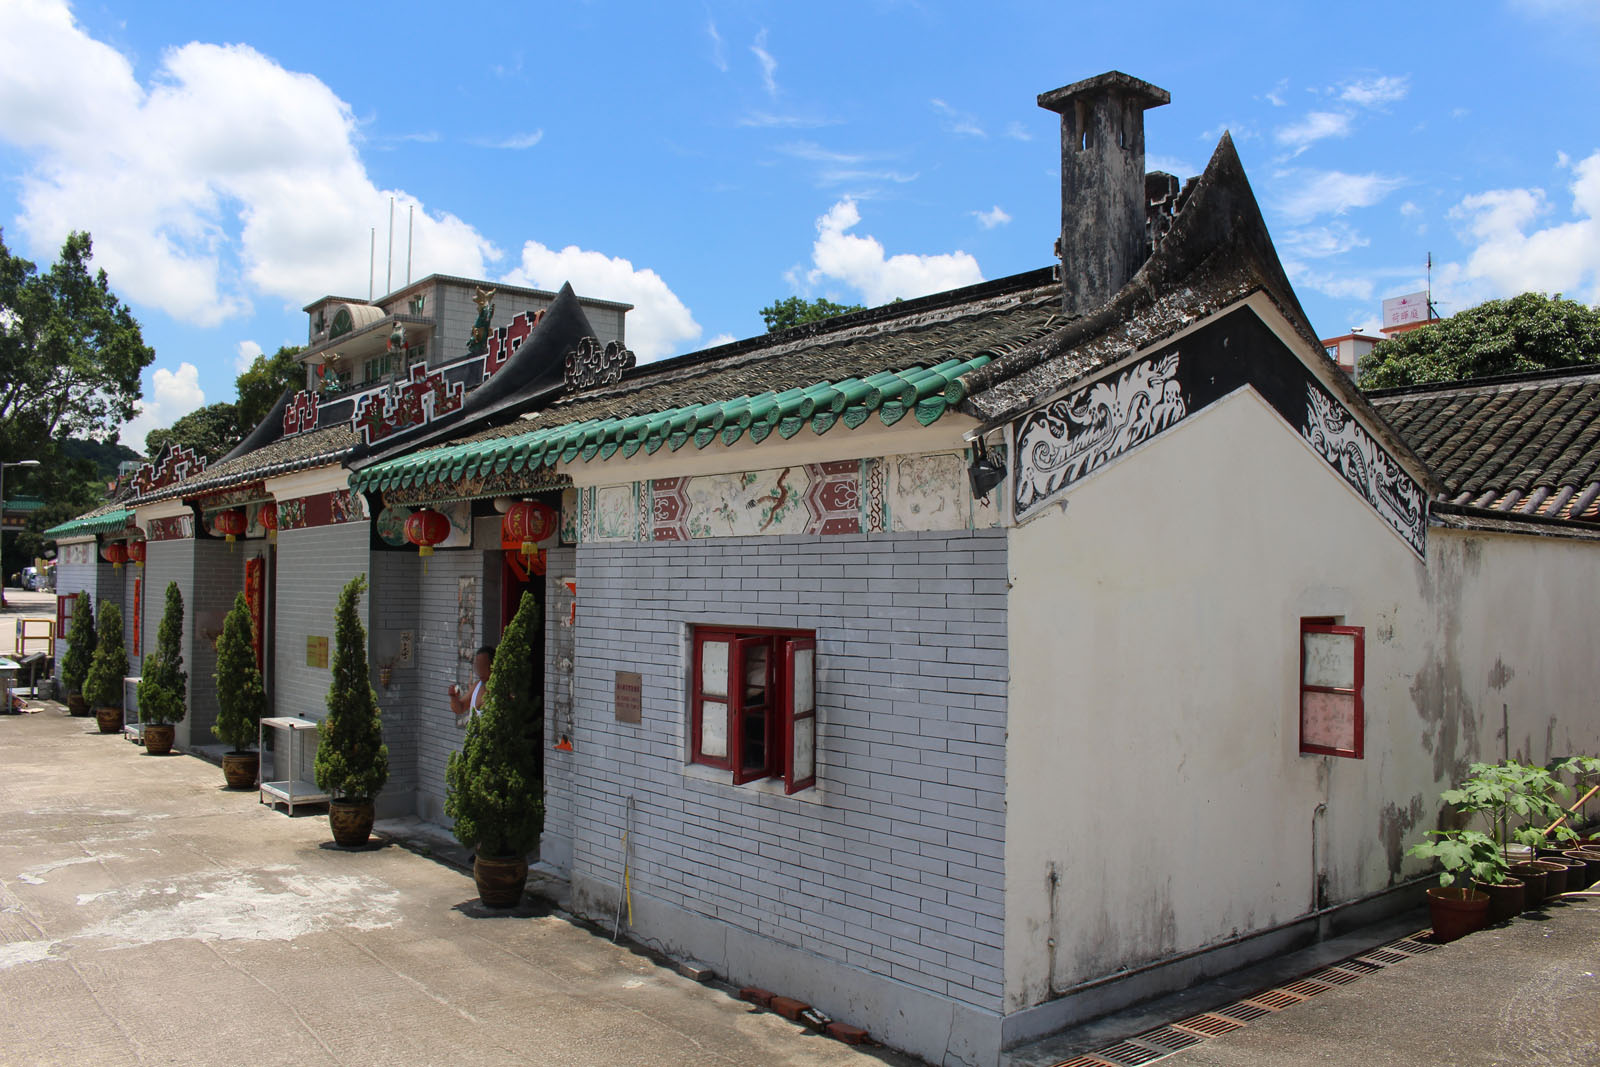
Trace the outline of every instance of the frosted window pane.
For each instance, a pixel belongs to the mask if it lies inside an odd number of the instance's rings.
[[[815,718],[807,718],[794,721],[794,733],[793,776],[795,781],[803,781],[813,776],[814,772]]]
[[[729,656],[730,644],[724,641],[707,641],[702,645],[701,662],[701,678],[702,694],[727,696],[728,691]]]
[[[769,647],[764,645],[746,647],[744,663],[746,702],[760,702],[766,699],[765,691],[767,678]]]
[[[1353,750],[1355,746],[1355,698],[1353,694],[1306,692],[1302,694],[1301,732],[1303,744],[1343,750]]]
[[[728,753],[727,727],[728,721],[728,705],[724,703],[707,700],[702,703],[700,749],[703,756],[725,758]]]
[[[1355,677],[1355,636],[1343,634],[1304,633],[1302,637],[1305,657],[1303,684],[1353,689]]]
[[[798,649],[794,656],[794,714],[800,715],[814,710],[814,649]]]

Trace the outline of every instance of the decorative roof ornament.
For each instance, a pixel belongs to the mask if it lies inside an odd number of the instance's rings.
[[[567,355],[565,362],[565,388],[568,393],[604,384],[612,384],[620,380],[626,370],[633,368],[636,363],[635,355],[619,341],[613,340],[603,345],[594,335],[581,338],[575,350]]]
[[[493,298],[497,290],[475,287],[474,303],[479,310],[471,331],[467,355],[482,355],[487,349],[491,325],[495,309]]]

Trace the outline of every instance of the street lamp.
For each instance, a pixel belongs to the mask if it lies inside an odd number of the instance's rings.
[[[5,500],[4,491],[4,472],[7,467],[36,467],[40,465],[40,461],[33,459],[21,460],[23,461],[0,462],[0,570],[3,570],[3,545]],[[0,610],[6,606],[4,598],[4,583],[5,575],[0,572]]]

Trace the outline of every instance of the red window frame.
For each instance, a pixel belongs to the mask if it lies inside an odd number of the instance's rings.
[[[1301,620],[1299,632],[1299,689],[1297,707],[1300,729],[1300,752],[1304,754],[1330,755],[1358,759],[1364,758],[1364,627],[1337,625],[1331,618],[1307,618]],[[1331,694],[1351,697],[1352,738],[1350,747],[1331,746],[1308,741],[1305,736],[1305,716],[1308,694]],[[1337,686],[1309,683],[1306,679],[1307,660],[1305,639],[1308,634],[1338,635],[1351,638],[1353,659],[1350,686]]]
[[[80,594],[76,593],[58,594],[56,609],[56,634],[58,638],[65,639],[76,610],[76,601]]]
[[[690,649],[693,656],[690,728],[691,762],[729,771],[734,784],[779,777],[790,795],[816,784],[815,635],[809,631],[728,629],[715,627],[695,627]],[[727,645],[727,693],[708,689],[705,674],[707,645]],[[705,751],[707,706],[723,706],[725,716],[722,753]],[[796,760],[796,737],[809,742],[809,759]],[[809,689],[801,685],[797,673],[809,664],[811,672]]]
[[[143,590],[142,577],[136,577],[133,582],[132,607],[132,655],[137,656],[142,655],[141,651],[142,641],[142,594]]]

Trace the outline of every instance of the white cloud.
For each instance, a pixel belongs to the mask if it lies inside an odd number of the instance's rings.
[[[738,126],[760,128],[815,128],[842,124],[841,120],[805,115],[783,115],[762,111],[752,111],[741,117],[737,122]]]
[[[739,339],[730,333],[724,332],[712,337],[704,343],[703,348],[712,348],[732,343]]]
[[[543,129],[517,134],[501,139],[482,139],[475,142],[478,146],[499,149],[520,150],[530,148],[539,144],[543,136]]]
[[[1375,289],[1374,281],[1369,278],[1344,276],[1331,272],[1313,270],[1294,260],[1285,260],[1284,265],[1286,273],[1297,287],[1311,288],[1332,298],[1371,301]]]
[[[264,294],[294,306],[328,292],[358,290],[367,273],[369,227],[385,228],[392,194],[398,218],[415,205],[415,258],[430,270],[479,277],[501,253],[472,227],[448,213],[429,213],[414,196],[375,187],[356,152],[357,128],[350,107],[317,78],[289,71],[247,46],[192,43],[165,52],[143,85],[126,57],[86,34],[59,0],[26,0],[7,8],[7,31],[0,35],[0,137],[27,153],[17,226],[35,256],[51,253],[70,229],[87,229],[95,237],[96,265],[107,270],[119,295],[192,324],[210,326],[250,311],[253,296]]]
[[[931,106],[943,117],[945,130],[956,134],[982,138],[987,137],[987,133],[979,124],[975,116],[970,113],[957,110],[941,99],[934,98],[930,100]]]
[[[1402,216],[1408,218],[1412,218],[1422,214],[1422,209],[1413,201],[1407,200],[1400,205],[1399,211]]]
[[[1446,280],[1467,286],[1472,295],[1503,297],[1529,290],[1565,293],[1600,303],[1600,149],[1571,167],[1571,219],[1535,229],[1534,224],[1552,211],[1546,193],[1540,189],[1512,189],[1494,190],[1465,197],[1449,214],[1461,222],[1475,247],[1464,264],[1450,264],[1445,273]]]
[[[1275,107],[1285,107],[1287,102],[1285,95],[1288,85],[1287,79],[1280,79],[1273,88],[1264,94],[1264,98]]]
[[[261,346],[252,340],[239,341],[236,347],[236,355],[234,363],[236,374],[242,374],[247,370],[256,358],[264,354]]]
[[[1364,107],[1370,108],[1396,102],[1404,98],[1409,92],[1409,76],[1380,76],[1370,79],[1353,81],[1343,86],[1339,94],[1339,99]]]
[[[1404,183],[1402,179],[1373,173],[1351,174],[1339,171],[1312,172],[1291,170],[1273,175],[1280,185],[1289,187],[1290,191],[1280,198],[1279,209],[1292,221],[1303,222],[1323,214],[1339,215],[1355,208],[1372,206]]]
[[[557,291],[564,282],[570,282],[578,295],[631,303],[635,306],[626,316],[626,340],[641,363],[657,360],[681,351],[684,344],[700,337],[703,329],[694,320],[689,310],[652,269],[637,269],[626,259],[569,246],[557,251],[531,240],[524,245],[519,266],[503,277],[505,283]]]
[[[729,66],[726,57],[723,40],[717,29],[715,22],[708,18],[706,30],[712,45],[712,64],[720,71],[724,73],[728,72]]]
[[[978,220],[984,229],[993,229],[1012,221],[1012,217],[996,204],[990,211],[977,211],[971,212]]]
[[[1146,171],[1161,171],[1172,174],[1180,179],[1196,175],[1200,172],[1190,161],[1177,157],[1159,154],[1146,154]]]
[[[910,298],[983,281],[976,258],[962,251],[932,255],[898,254],[887,257],[880,241],[846,232],[861,222],[855,201],[847,199],[835,203],[816,223],[818,235],[812,250],[812,268],[806,274],[807,284],[816,288],[831,279],[855,287],[869,306],[881,305],[897,297]]]
[[[1026,142],[1033,140],[1033,134],[1020,122],[1016,121],[1012,121],[1007,124],[1005,131],[1005,136],[1017,140]]]
[[[861,153],[849,153],[830,150],[813,141],[794,141],[778,146],[778,151],[791,157],[808,161],[838,164],[859,164],[874,157]]]
[[[1351,115],[1344,112],[1311,112],[1298,122],[1282,127],[1275,131],[1275,137],[1278,142],[1295,149],[1297,154],[1308,148],[1317,141],[1331,137],[1346,137],[1351,133]]]
[[[176,372],[160,367],[154,371],[150,399],[136,402],[136,415],[119,431],[119,440],[126,446],[142,452],[145,438],[151,430],[170,426],[177,419],[205,405],[205,396],[198,383],[198,371],[194,363],[182,362]]]
[[[767,31],[764,27],[758,34],[750,50],[756,57],[762,69],[763,86],[769,95],[776,96],[778,91],[778,87],[775,80],[775,72],[778,65],[776,60],[767,49]]]
[[[1349,225],[1340,220],[1325,225],[1291,230],[1278,245],[1285,255],[1298,258],[1325,258],[1341,254],[1352,249],[1369,246],[1370,241]]]

